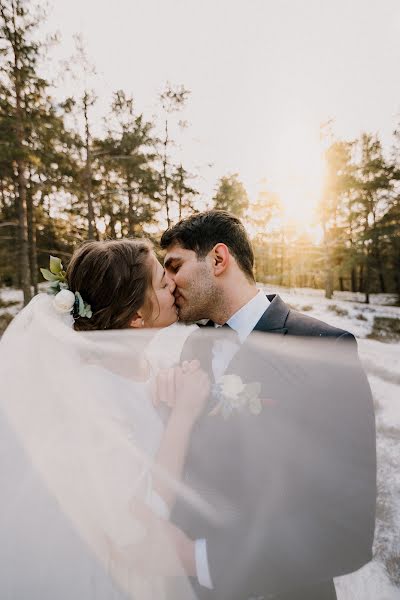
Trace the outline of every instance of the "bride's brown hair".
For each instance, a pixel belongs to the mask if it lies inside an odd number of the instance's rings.
[[[90,319],[78,316],[75,320],[74,330],[81,331],[128,328],[135,313],[148,302],[150,314],[152,310],[150,292],[152,288],[152,270],[150,260],[152,247],[150,243],[144,240],[130,240],[92,241],[84,243],[74,252],[67,269],[66,276],[69,289],[73,292],[79,292],[84,300],[91,305],[93,314]]]

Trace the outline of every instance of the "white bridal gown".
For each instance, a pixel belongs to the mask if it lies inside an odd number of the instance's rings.
[[[155,350],[160,348],[155,335],[172,350],[163,367],[179,360],[181,346],[191,330],[175,326],[161,332],[101,332],[82,334],[72,331],[70,315],[57,315],[49,297],[41,294],[33,299],[10,326],[0,343],[0,476],[1,480],[0,521],[0,599],[5,600],[100,600],[127,599],[154,600],[168,597],[163,577],[145,576],[135,568],[135,557],[148,542],[147,525],[132,514],[136,500],[147,501],[152,494],[150,466],[161,438],[163,427],[162,421],[150,401],[149,384],[141,370],[146,350],[154,371],[162,360]],[[188,585],[186,598],[192,596]]]

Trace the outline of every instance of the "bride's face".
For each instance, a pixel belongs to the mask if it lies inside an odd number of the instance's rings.
[[[173,281],[166,277],[165,271],[153,253],[151,257],[152,279],[152,286],[153,290],[152,297],[153,310],[150,318],[146,323],[147,326],[156,327],[165,327],[177,321],[178,318],[174,295],[175,285]]]

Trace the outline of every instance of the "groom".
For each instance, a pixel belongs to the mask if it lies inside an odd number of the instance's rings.
[[[207,320],[207,325],[188,340],[184,353],[188,359],[201,352],[216,381],[229,372],[241,377],[240,382],[259,381],[263,406],[255,414],[231,412],[226,420],[210,405],[193,433],[185,465],[184,482],[215,509],[216,518],[207,517],[183,499],[178,500],[171,519],[187,536],[184,561],[198,598],[225,600],[265,599],[294,600],[332,600],[337,598],[332,578],[353,571],[370,561],[374,528],[376,482],[374,418],[370,389],[358,360],[356,343],[352,334],[292,310],[278,295],[266,295],[256,287],[253,273],[254,257],[250,241],[240,220],[227,212],[215,210],[191,215],[163,233],[160,246],[166,250],[165,270],[175,285],[176,304],[181,321]],[[224,325],[228,325],[228,340],[219,343],[207,334]]]

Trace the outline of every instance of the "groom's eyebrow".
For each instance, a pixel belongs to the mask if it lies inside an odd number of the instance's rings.
[[[170,256],[164,263],[164,268],[167,269],[175,262],[181,260],[181,257],[177,256]]]

